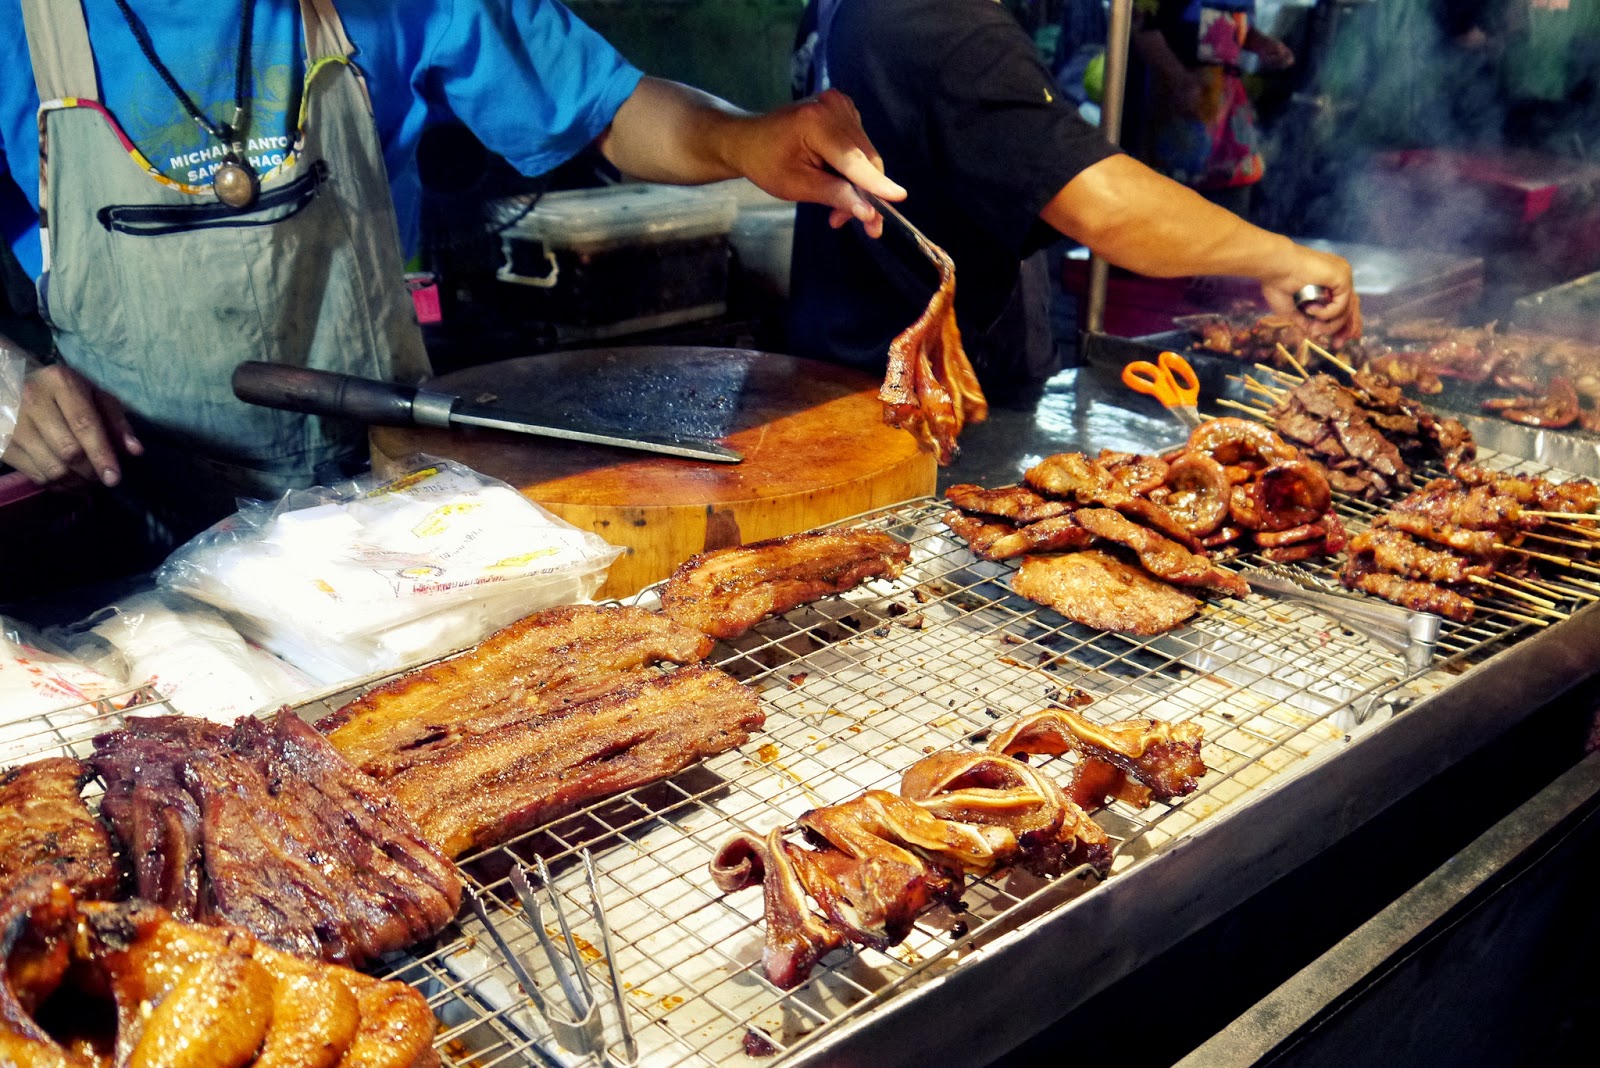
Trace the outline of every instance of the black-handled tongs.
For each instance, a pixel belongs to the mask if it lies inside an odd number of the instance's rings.
[[[944,250],[930,239],[895,207],[878,196],[858,186],[852,186],[858,194],[881,213],[886,218],[892,220],[905,230],[917,245],[920,251],[940,270],[942,279],[945,271],[954,271],[953,260]]]
[[[601,951],[607,961],[614,1004],[622,1035],[620,1054],[615,1043],[606,1042],[599,1006],[565,912],[543,856],[536,859],[535,871],[552,907],[565,945],[565,954],[547,933],[542,908],[522,864],[513,865],[508,878],[542,947],[564,995],[566,1008],[547,999],[522,959],[492,923],[481,894],[470,892],[471,905],[527,996],[547,1022],[557,1042],[568,1051],[585,1055],[597,1055],[607,1068],[635,1068],[638,1062],[638,1046],[630,1024],[609,927],[605,916],[592,856],[586,848],[582,855],[591,900],[592,915],[599,930]]]
[[[1306,583],[1316,581],[1285,568],[1270,565],[1265,568],[1247,568],[1242,573],[1251,587],[1260,592],[1305,602],[1330,618],[1397,653],[1403,654],[1410,670],[1421,671],[1431,663],[1442,621],[1439,616],[1361,597],[1319,589]]]

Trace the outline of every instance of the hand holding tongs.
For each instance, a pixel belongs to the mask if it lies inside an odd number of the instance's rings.
[[[592,914],[601,935],[601,951],[607,960],[614,1002],[622,1033],[623,1055],[615,1053],[615,1044],[606,1042],[599,1006],[562,905],[543,857],[536,858],[536,873],[551,902],[566,948],[565,954],[556,946],[546,929],[541,908],[521,863],[514,865],[508,877],[563,991],[570,1011],[547,1001],[525,964],[492,923],[482,897],[474,891],[470,895],[472,906],[524,991],[547,1022],[557,1042],[567,1050],[584,1055],[598,1055],[602,1063],[613,1068],[634,1068],[638,1060],[638,1047],[630,1025],[615,954],[603,908],[591,853],[586,848],[582,854],[592,905]]]
[[[1422,671],[1431,662],[1442,622],[1438,615],[1339,593],[1319,591],[1309,588],[1285,569],[1271,566],[1265,569],[1248,568],[1242,573],[1253,589],[1278,596],[1304,601],[1335,621],[1396,652],[1404,654],[1408,669]]]
[[[1172,351],[1161,352],[1156,363],[1142,360],[1128,363],[1121,374],[1123,383],[1136,391],[1156,397],[1171,413],[1192,430],[1202,424],[1197,405],[1200,385],[1197,375],[1186,359]]]

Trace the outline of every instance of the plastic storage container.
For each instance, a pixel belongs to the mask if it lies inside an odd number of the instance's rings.
[[[500,235],[503,263],[496,275],[503,282],[525,287],[528,313],[553,326],[561,339],[606,338],[715,317],[726,311],[729,268],[729,232],[739,205],[726,191],[646,184],[623,185],[544,195],[535,209]]]

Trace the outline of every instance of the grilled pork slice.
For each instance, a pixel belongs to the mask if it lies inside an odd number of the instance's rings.
[[[563,706],[583,702],[626,682],[635,681],[656,662],[687,664],[703,660],[714,644],[705,635],[654,612],[632,607],[566,606],[534,614],[491,635],[472,650],[378,686],[317,723],[337,750],[363,771],[380,779],[391,776],[464,739],[515,722],[537,718]]]
[[[982,559],[994,561],[1009,559],[1029,553],[1073,550],[1087,547],[1093,536],[1069,514],[1017,526],[1004,522],[991,522],[953,510],[944,517],[945,524],[967,543],[972,552]]]
[[[1145,636],[1162,633],[1180,625],[1200,608],[1199,600],[1153,578],[1140,569],[1096,549],[1067,554],[1026,557],[1011,581],[1015,591],[1024,597],[1052,608],[1070,619],[1098,629]]]
[[[203,922],[238,924],[277,949],[339,963],[361,964],[435,934],[455,917],[463,886],[453,866],[422,836],[396,801],[374,780],[349,765],[314,729],[285,711],[265,721],[245,716],[231,730],[195,728],[196,721],[181,716],[145,717],[95,740],[94,766],[107,781],[108,795],[127,799],[123,819],[112,822],[120,838],[156,852],[140,874],[154,877],[149,888],[171,893]],[[173,778],[199,814],[197,825],[166,817],[160,805],[174,798]],[[187,874],[196,854],[202,862],[197,888],[188,884]],[[152,789],[144,782],[151,767]]]
[[[394,776],[386,783],[428,837],[452,857],[498,843],[600,798],[665,778],[704,758],[743,744],[765,721],[756,694],[721,671],[695,665],[629,685],[535,722],[513,723],[468,739]]]
[[[990,489],[972,484],[957,484],[949,487],[945,493],[946,499],[963,512],[980,514],[1006,520],[1021,525],[1065,515],[1073,510],[1074,505],[1065,501],[1046,498],[1026,486],[1016,485]]]
[[[1079,523],[1094,536],[1128,546],[1136,552],[1145,568],[1155,576],[1181,585],[1206,587],[1243,598],[1249,591],[1248,583],[1241,576],[1216,567],[1208,557],[1188,551],[1184,546],[1130,520],[1117,512],[1102,508],[1087,508],[1075,513]]]
[[[79,760],[64,757],[39,760],[0,772],[0,892],[33,872],[44,871],[85,898],[109,897],[117,889],[119,875],[107,829],[89,809],[81,796],[82,786],[94,775],[93,769]]]
[[[868,529],[842,529],[809,532],[698,554],[679,566],[661,589],[661,604],[668,617],[720,640],[738,637],[761,620],[826,596],[846,591],[871,578],[897,578],[910,558],[909,547],[883,531]]]

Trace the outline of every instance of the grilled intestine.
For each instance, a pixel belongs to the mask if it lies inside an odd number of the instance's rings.
[[[1112,841],[1074,797],[1075,792],[1098,805],[1107,796],[1172,798],[1194,790],[1194,778],[1202,773],[1199,726],[1142,719],[1100,728],[1068,709],[1048,709],[1027,718],[981,752],[939,752],[915,763],[903,774],[898,793],[873,789],[845,802],[805,812],[792,830],[778,827],[763,835],[743,831],[726,840],[710,864],[711,879],[725,894],[762,886],[766,932],[761,964],[768,981],[787,989],[802,983],[824,954],[848,942],[882,950],[903,940],[923,909],[957,900],[965,880],[1012,864],[1048,878],[1085,864],[1105,876],[1112,860]],[[1011,754],[1057,754],[1076,750],[1072,784],[1064,789],[1044,768],[1030,765]]]

